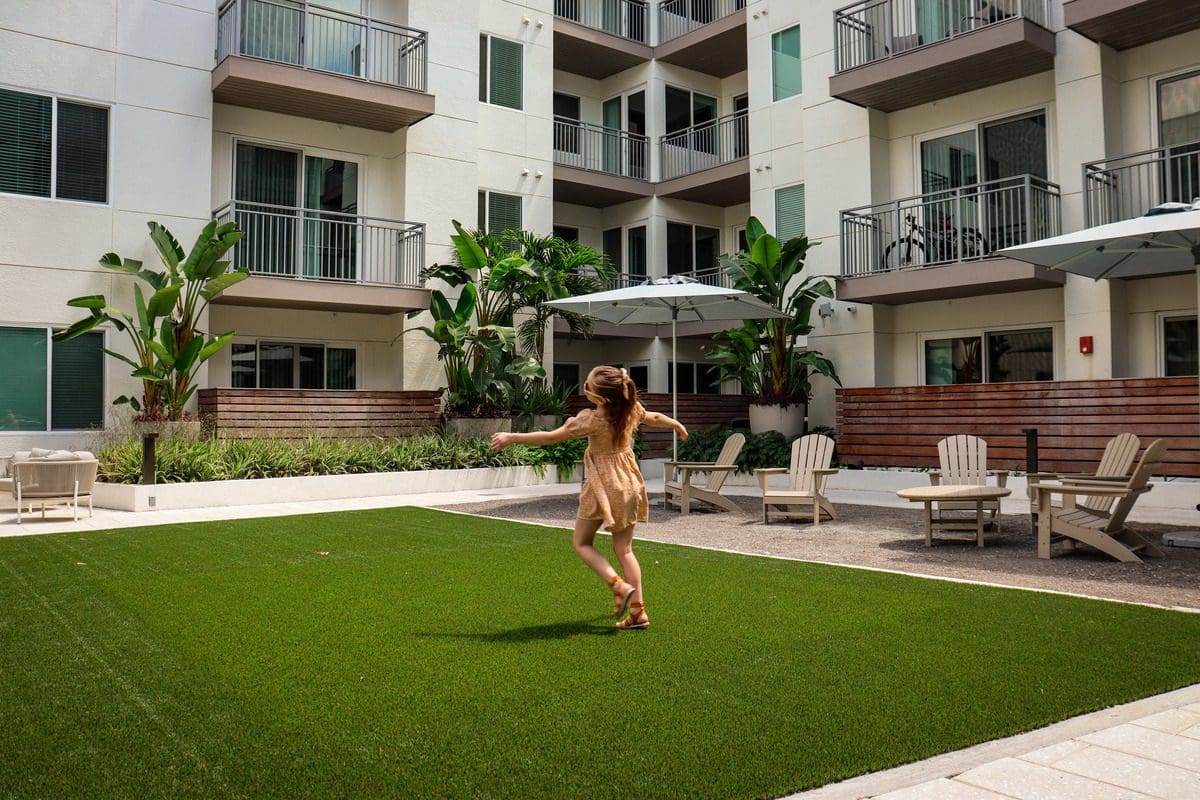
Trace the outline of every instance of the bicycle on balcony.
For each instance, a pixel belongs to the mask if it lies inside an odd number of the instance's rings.
[[[908,233],[890,244],[883,252],[881,268],[887,271],[985,257],[991,252],[989,242],[976,227],[955,227],[947,216],[937,226],[926,226],[919,223],[911,212],[905,216]]]

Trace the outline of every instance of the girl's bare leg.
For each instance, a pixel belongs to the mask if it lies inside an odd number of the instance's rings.
[[[594,539],[596,533],[602,524],[602,520],[594,520],[576,519],[573,536],[574,549],[584,563],[608,584],[617,573],[606,557],[594,547]]]
[[[613,532],[612,537],[614,550],[624,575],[624,580],[633,585],[636,590],[632,598],[632,603],[644,603],[640,566],[632,549],[634,526],[632,525],[626,528]]]

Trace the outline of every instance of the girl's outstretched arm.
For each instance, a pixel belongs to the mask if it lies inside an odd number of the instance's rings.
[[[576,437],[577,435],[567,429],[567,425],[565,424],[554,430],[523,433],[508,433],[504,432],[494,433],[491,438],[491,447],[495,450],[500,450],[512,444],[535,445],[545,445],[559,443]]]
[[[653,428],[668,429],[672,429],[676,431],[681,441],[686,440],[688,436],[687,428],[678,421],[662,413],[646,411],[643,420],[643,424]]]

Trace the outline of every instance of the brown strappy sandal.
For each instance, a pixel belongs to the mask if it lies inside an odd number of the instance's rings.
[[[639,601],[630,603],[630,615],[616,624],[617,629],[630,630],[648,629],[649,624],[649,620],[644,603]]]
[[[614,575],[608,582],[614,596],[614,617],[619,618],[623,616],[629,608],[632,597],[636,591],[636,587],[622,580],[619,575]]]

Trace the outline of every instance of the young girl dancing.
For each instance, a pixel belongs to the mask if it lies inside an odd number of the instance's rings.
[[[511,444],[544,445],[587,436],[588,446],[584,456],[585,480],[582,486],[573,537],[574,548],[581,559],[611,587],[614,598],[614,615],[619,619],[629,612],[616,626],[621,629],[642,629],[648,627],[649,621],[644,601],[641,570],[632,548],[635,523],[648,521],[648,499],[644,480],[631,446],[635,430],[641,423],[654,428],[674,429],[682,441],[688,437],[687,430],[680,422],[660,413],[646,411],[638,401],[635,384],[624,369],[600,365],[591,371],[583,386],[584,394],[597,407],[584,410],[553,431],[522,433],[497,433],[492,436],[492,448],[499,450]],[[602,524],[612,535],[613,547],[625,577],[621,577],[594,545],[595,534]]]

